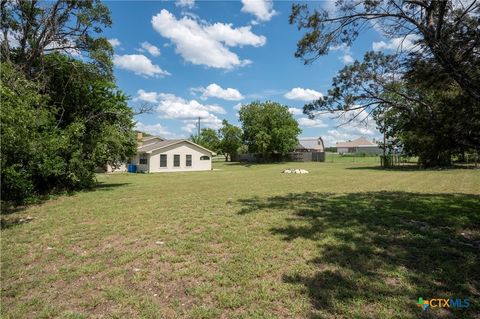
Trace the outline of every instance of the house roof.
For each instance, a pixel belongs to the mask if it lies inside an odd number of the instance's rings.
[[[363,137],[361,137],[354,140],[345,142],[337,142],[336,145],[337,148],[340,147],[344,148],[349,147],[368,146],[377,146],[377,144]]]
[[[299,142],[295,149],[312,149],[319,150],[323,151],[323,141],[320,139],[322,138],[302,138],[298,139]]]
[[[185,142],[198,147],[210,153],[214,153],[212,151],[205,148],[189,140],[183,139],[165,140],[161,140],[161,138],[157,139],[150,139],[146,141],[144,141],[144,144],[138,147],[137,150],[140,153],[150,153],[153,151],[160,149],[177,144],[183,142]]]

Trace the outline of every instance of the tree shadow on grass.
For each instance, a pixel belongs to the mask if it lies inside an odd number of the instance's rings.
[[[297,237],[315,241],[316,250],[311,253],[316,256],[307,262],[313,271],[306,273],[291,272],[283,274],[283,281],[300,287],[310,298],[312,307],[311,318],[346,317],[365,318],[420,317],[472,318],[479,312],[480,278],[480,196],[463,194],[424,194],[400,192],[373,192],[336,195],[337,194],[306,192],[262,199],[254,198],[239,201],[244,206],[238,214],[246,214],[264,211],[285,214],[286,226],[273,227],[269,230],[273,235],[295,244]],[[468,309],[458,310],[433,309],[424,313],[415,305],[419,297],[428,298],[469,298],[471,304]]]
[[[410,164],[411,165],[402,165],[390,167],[386,168],[381,166],[357,166],[345,168],[348,170],[369,170],[392,171],[434,171],[457,170],[464,170],[479,169],[471,164],[471,166],[461,165],[455,165],[445,168],[425,168],[418,165],[414,165]]]

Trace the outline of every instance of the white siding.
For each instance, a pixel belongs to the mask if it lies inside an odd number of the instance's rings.
[[[167,172],[190,171],[195,171],[212,170],[212,156],[209,152],[187,142],[182,142],[177,144],[160,149],[151,153],[148,160],[149,172]],[[167,167],[160,167],[160,154],[167,154]],[[180,167],[174,167],[174,155],[176,154],[180,155]],[[186,155],[192,155],[192,166],[187,168],[186,164]],[[208,156],[210,160],[200,160],[200,156]],[[143,169],[143,165],[139,165],[139,169]]]

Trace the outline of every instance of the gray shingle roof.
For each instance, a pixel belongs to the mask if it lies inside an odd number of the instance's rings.
[[[336,147],[349,147],[368,146],[377,146],[377,144],[363,137],[361,137],[354,140],[345,142],[338,142],[336,143]]]

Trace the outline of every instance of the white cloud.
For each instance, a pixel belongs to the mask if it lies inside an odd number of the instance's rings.
[[[175,3],[176,6],[179,7],[193,8],[195,4],[195,0],[176,0]]]
[[[209,98],[209,97],[213,97],[231,101],[238,101],[244,99],[244,97],[237,89],[229,88],[225,89],[218,85],[214,83],[212,83],[205,88],[201,87],[192,89],[193,92],[197,91],[202,93],[201,99],[205,100]]]
[[[200,124],[201,128],[208,127],[206,128],[218,129],[222,126],[222,122],[219,118],[214,115],[211,115],[208,117],[201,118]],[[184,125],[181,128],[182,130],[187,132],[190,133],[196,132],[198,129],[197,124],[198,126],[198,120],[194,119],[190,119],[192,120],[183,120]]]
[[[159,112],[162,117],[172,119],[188,119],[200,117],[203,118],[211,118],[214,113],[225,114],[226,112],[222,107],[215,104],[202,104],[195,100],[189,100],[189,101],[171,94],[162,93],[158,93],[157,96],[159,103],[156,111]]]
[[[147,92],[142,89],[141,89],[137,91],[137,95],[134,99],[135,101],[139,100],[147,102],[154,103],[158,102],[158,94],[155,92]]]
[[[372,43],[372,49],[375,51],[386,50],[407,51],[411,51],[419,47],[414,42],[420,38],[416,35],[411,34],[405,37],[401,37],[393,38],[387,41],[388,42],[382,41]]]
[[[237,104],[233,106],[233,108],[234,110],[239,111],[243,105],[242,103],[237,103]]]
[[[241,11],[247,13],[253,14],[258,20],[263,21],[269,21],[273,16],[278,13],[273,9],[273,2],[270,0],[242,0],[243,7],[242,7]]]
[[[296,108],[292,107],[288,109],[291,114],[294,115],[301,115],[303,114],[303,110],[299,108]]]
[[[115,66],[122,69],[134,72],[136,75],[140,75],[148,77],[156,77],[160,76],[171,75],[170,73],[166,71],[161,69],[158,65],[153,64],[152,61],[145,56],[141,55],[133,54],[135,55],[115,55],[113,61]]]
[[[267,39],[263,36],[258,36],[251,32],[251,27],[247,26],[238,28],[233,28],[231,24],[216,23],[212,25],[189,16],[184,16],[179,20],[168,11],[163,8],[160,13],[152,17],[151,23],[154,29],[164,37],[169,39],[175,44],[176,50],[185,60],[197,65],[204,65],[215,68],[230,69],[247,65],[252,62],[247,59],[241,60],[235,52],[230,51],[228,47],[249,45],[257,47],[265,44]]]
[[[298,119],[298,122],[300,126],[314,128],[323,128],[328,126],[320,119],[319,118],[311,119],[310,119],[306,117],[303,117]]]
[[[171,137],[176,135],[160,124],[145,124],[141,122],[137,122],[135,126],[135,129],[143,132],[157,136],[164,137]]]
[[[310,102],[314,100],[316,100],[324,96],[321,93],[311,89],[306,89],[298,87],[294,88],[285,94],[284,97],[291,100],[297,100]]]
[[[141,43],[141,45],[142,49],[140,49],[141,51],[145,50],[150,54],[153,56],[157,57],[160,56],[161,53],[159,48],[154,45],[150,44],[151,43],[144,41],[146,42]]]
[[[251,32],[251,26],[247,26],[236,28],[232,28],[232,24],[216,23],[215,24],[205,27],[205,31],[214,39],[218,41],[224,42],[226,46],[230,46],[231,47],[249,45],[256,47],[259,47],[265,45],[267,39],[263,36],[259,36]]]
[[[336,141],[337,142],[352,140],[362,136],[370,139],[375,138],[380,138],[381,136],[376,127],[376,123],[370,114],[365,110],[357,110],[346,113],[343,117],[336,119],[337,125],[343,123],[348,123],[334,129],[328,130],[326,134],[322,135],[326,146],[335,146]]]
[[[108,41],[111,45],[111,46],[115,48],[116,47],[120,45],[122,43],[116,38],[111,38],[113,39],[108,39]]]
[[[346,55],[343,55],[341,59],[344,64],[350,64],[354,62],[354,58],[349,54],[344,54]]]

